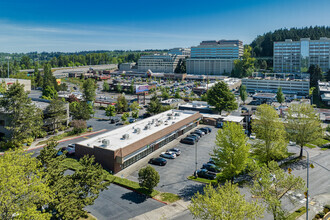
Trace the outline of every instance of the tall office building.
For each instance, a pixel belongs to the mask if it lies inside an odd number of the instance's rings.
[[[291,39],[287,39],[282,42],[274,42],[274,53],[273,57],[274,69],[275,72],[307,72],[310,65],[317,65],[321,67],[322,71],[326,72],[330,67],[330,38],[323,37],[318,40],[311,40],[308,38],[301,38],[300,41],[292,41]]]
[[[148,72],[146,71],[150,70],[153,72],[166,73],[174,73],[174,71],[180,59],[184,59],[186,57],[182,55],[170,55],[164,54],[166,55],[153,54],[155,55],[149,55],[140,57],[138,61],[138,71],[143,72]]]
[[[202,41],[199,46],[191,47],[191,58],[187,59],[186,63],[187,69],[187,74],[201,74],[220,75],[226,73],[230,73],[234,67],[234,60],[242,57],[244,48],[243,47],[243,42],[239,40],[220,40],[218,41],[214,40],[209,41]]]

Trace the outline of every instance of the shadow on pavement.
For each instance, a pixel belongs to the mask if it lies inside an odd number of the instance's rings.
[[[146,197],[146,196],[138,194],[139,193],[133,192],[128,192],[124,194],[121,197],[121,199],[127,200],[133,203],[138,204],[145,202],[147,198]]]
[[[205,186],[204,184],[190,184],[192,185],[188,185],[184,188],[179,191],[178,195],[185,201],[189,201],[194,194],[198,192],[202,193]]]

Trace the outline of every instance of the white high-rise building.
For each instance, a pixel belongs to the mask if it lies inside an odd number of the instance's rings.
[[[274,51],[273,60],[274,64],[273,66],[275,72],[282,72],[286,73],[291,72],[307,72],[310,65],[317,65],[321,68],[323,72],[327,72],[330,68],[330,38],[323,37],[318,40],[311,40],[308,38],[301,38],[300,41],[292,41],[291,39],[287,39],[281,42],[274,42]]]

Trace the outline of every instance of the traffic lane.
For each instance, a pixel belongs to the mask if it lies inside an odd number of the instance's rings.
[[[160,191],[173,193],[181,196],[184,200],[188,200],[198,191],[202,191],[204,184],[193,181],[187,179],[187,177],[193,175],[196,166],[195,161],[195,145],[189,145],[180,143],[175,146],[181,150],[181,155],[174,159],[167,159],[167,163],[165,166],[161,166],[151,165],[156,169],[160,176],[160,181],[156,189]],[[204,163],[208,162],[210,158],[210,154],[215,146],[215,137],[218,130],[212,127],[212,132],[202,137],[199,141],[197,145],[197,169],[200,169]],[[136,181],[138,181],[138,169],[130,175],[129,179]],[[155,158],[160,155],[154,155]],[[166,149],[166,146],[163,147]],[[179,137],[180,139],[183,137]]]
[[[165,204],[162,203],[150,198],[114,184],[111,184],[108,189],[101,192],[98,197],[95,201],[93,205],[86,207],[87,212],[88,211],[99,220],[106,220],[111,219],[122,220],[126,220],[131,218],[164,206]]]

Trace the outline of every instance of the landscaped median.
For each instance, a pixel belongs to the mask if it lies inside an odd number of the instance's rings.
[[[154,199],[167,204],[172,203],[180,199],[178,195],[170,193],[164,192],[160,192],[156,190],[153,190],[151,194],[148,190],[144,188],[140,187],[139,183],[123,178],[118,177],[111,174],[105,170],[104,169],[105,179],[114,184],[119,185],[126,188],[134,191],[138,193],[143,194]],[[72,158],[66,158],[62,164],[65,168],[72,170],[77,170],[81,168],[81,166],[78,161]]]

